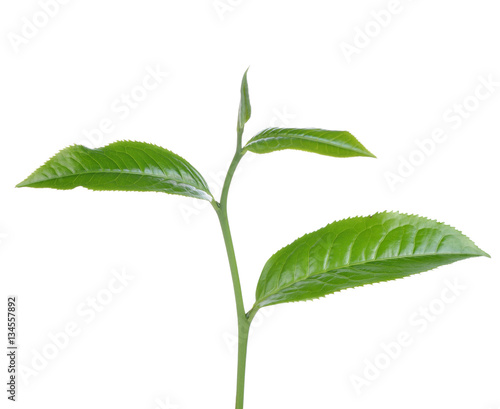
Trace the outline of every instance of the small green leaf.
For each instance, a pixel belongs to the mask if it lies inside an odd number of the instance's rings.
[[[250,119],[251,115],[251,108],[249,96],[247,77],[248,69],[247,69],[244,74],[241,85],[241,93],[238,117],[237,131],[239,138],[243,134],[245,123]]]
[[[206,182],[197,170],[181,157],[163,148],[148,143],[125,141],[119,141],[98,149],[90,149],[80,145],[75,145],[62,150],[16,187],[50,188],[66,190],[81,186],[92,190],[123,191],[150,191],[174,194],[212,201],[213,199]]]
[[[396,279],[425,271],[471,257],[490,256],[481,250],[467,237],[452,227],[422,217],[391,212],[386,212],[367,217],[357,217],[335,222],[321,229],[306,235],[280,250],[269,259],[264,268],[257,286],[255,311],[264,306],[282,303],[315,299],[344,289]]]
[[[330,156],[342,158],[363,156],[366,157],[375,157],[372,153],[367,150],[355,137],[348,132],[344,131],[332,131],[320,129],[269,128],[254,136],[246,145],[244,149],[259,154],[267,153],[287,149],[292,149],[305,151]]]

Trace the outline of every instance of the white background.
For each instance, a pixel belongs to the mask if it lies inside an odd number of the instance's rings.
[[[230,215],[247,309],[254,301],[254,290],[262,267],[270,255],[296,238],[338,219],[392,209],[445,221],[463,231],[493,257],[469,260],[399,281],[345,291],[317,301],[276,306],[257,318],[249,349],[246,408],[272,409],[281,408],[416,408],[495,409],[500,407],[499,256],[498,171],[500,87],[496,84],[488,95],[483,88],[480,102],[474,95],[482,80],[500,81],[498,2],[493,0],[459,1],[402,0],[387,20],[388,1],[233,1],[69,0],[45,20],[38,1],[18,0],[0,4],[1,43],[0,86],[0,295],[3,308],[8,294],[18,295],[20,362],[28,373],[20,383],[17,403],[11,405],[2,391],[0,408],[183,408],[234,408],[236,356],[234,349],[235,309],[229,270],[217,219],[211,208],[187,198],[162,194],[14,189],[15,185],[63,147],[85,141],[84,134],[108,118],[113,124],[98,146],[126,138],[159,144],[185,157],[204,174],[218,196],[220,175],[226,170],[234,149],[240,79],[248,65],[252,115],[244,139],[271,125],[350,130],[378,159],[356,158],[342,160],[294,151],[246,156],[230,192]],[[383,344],[394,342],[405,331],[413,341],[359,389],[353,385],[353,376],[364,377],[365,366],[384,354]],[[114,269],[135,277],[93,317],[88,311],[92,296],[104,297]],[[418,153],[417,142],[430,138],[435,128],[442,128],[448,136],[429,153]],[[144,95],[139,88],[149,70],[159,68],[169,74]],[[418,164],[392,189],[386,178],[409,159]],[[55,351],[51,339],[73,322],[80,332]],[[447,280],[465,287],[452,303],[439,301]],[[117,112],[123,93],[144,97],[134,110]],[[421,308],[431,304],[440,313],[417,325]],[[49,358],[34,375],[33,358],[48,352]],[[42,28],[20,39],[32,19]],[[7,361],[2,351],[0,378],[5,386]],[[456,114],[465,101],[469,108],[460,124]],[[383,28],[373,12],[387,17]],[[347,58],[346,43],[358,49]],[[360,30],[371,35],[363,40]]]

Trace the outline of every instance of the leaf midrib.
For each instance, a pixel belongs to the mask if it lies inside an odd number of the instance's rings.
[[[322,139],[318,137],[305,135],[306,136],[289,135],[284,136],[271,136],[254,140],[249,142],[246,146],[246,148],[258,143],[263,142],[274,139],[274,140],[279,139],[287,139],[306,140],[321,143],[325,145],[332,146],[341,149],[349,151],[349,150],[355,152],[359,153],[368,154],[364,151],[356,148],[342,146],[337,143],[335,143],[336,141]],[[341,135],[342,134],[346,134],[348,132],[342,131]]]
[[[319,275],[324,274],[345,268],[348,268],[368,264],[375,262],[382,261],[394,260],[410,258],[415,258],[433,256],[456,256],[475,257],[479,257],[479,254],[457,253],[432,253],[428,254],[423,254],[408,256],[402,256],[390,257],[373,260],[357,263],[348,264],[341,266],[335,267],[334,269],[326,270],[322,270],[321,272],[307,276],[305,279],[300,280],[295,280],[273,292],[268,294],[263,298],[259,300],[256,300],[256,305],[260,304],[261,302],[270,297],[277,294],[282,290],[290,287],[300,281],[306,281],[311,278],[315,277]]]
[[[124,174],[128,174],[138,176],[163,180],[169,183],[173,184],[189,186],[198,191],[208,195],[206,191],[202,190],[195,186],[186,183],[181,180],[174,178],[168,178],[162,175],[146,174],[133,171],[123,170],[118,171],[116,170],[99,170],[101,171],[79,172],[70,174],[72,175],[68,175],[53,177],[47,177],[42,180],[30,183],[30,185],[41,183],[48,181],[60,179],[70,178],[74,177],[87,175],[110,174],[115,174],[118,176],[123,176]]]

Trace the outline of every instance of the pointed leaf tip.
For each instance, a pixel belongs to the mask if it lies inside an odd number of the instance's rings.
[[[250,67],[248,67],[243,76],[241,84],[240,93],[240,102],[238,116],[237,132],[240,138],[243,133],[246,122],[250,119],[251,115],[251,107],[248,86],[247,74]]]

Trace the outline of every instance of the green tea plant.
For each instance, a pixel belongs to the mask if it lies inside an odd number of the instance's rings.
[[[288,149],[300,150],[338,158],[359,157],[375,157],[350,132],[313,129],[269,128],[252,137],[243,147],[242,141],[245,125],[251,116],[251,110],[246,71],[241,86],[241,96],[238,115],[236,151],[227,173],[219,202],[213,197],[204,178],[190,163],[168,150],[148,143],[127,141],[119,141],[97,149],[90,149],[78,144],[62,150],[16,187],[71,189],[81,186],[92,190],[158,192],[181,195],[209,201],[218,216],[227,252],[234,289],[238,322],[238,353],[236,409],[243,409],[246,358],[249,332],[253,318],[260,309],[275,304],[315,299],[341,290],[405,277],[468,258],[489,255],[480,249],[467,237],[453,227],[422,217],[394,212],[384,212],[365,217],[356,217],[331,223],[325,227],[302,237],[275,253],[265,264],[257,286],[255,303],[249,311],[245,309],[228,217],[227,201],[230,184],[239,162],[247,152],[262,154]]]

